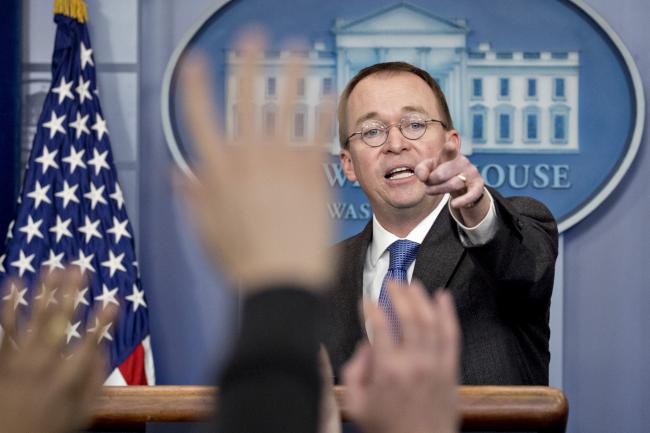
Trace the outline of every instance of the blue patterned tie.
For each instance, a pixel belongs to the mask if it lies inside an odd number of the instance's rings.
[[[388,270],[383,280],[378,303],[385,313],[388,319],[393,335],[397,338],[399,334],[399,322],[392,305],[388,292],[388,285],[389,281],[394,280],[407,284],[407,270],[410,265],[415,259],[420,244],[407,240],[397,240],[388,247],[390,255],[390,262]]]

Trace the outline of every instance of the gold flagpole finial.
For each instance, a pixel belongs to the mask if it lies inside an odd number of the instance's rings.
[[[87,22],[87,6],[84,0],[54,0],[54,14],[60,14],[65,15],[73,18],[82,23]]]

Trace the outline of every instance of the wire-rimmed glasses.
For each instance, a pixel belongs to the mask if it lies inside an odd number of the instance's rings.
[[[364,143],[371,147],[377,147],[381,146],[386,142],[390,128],[397,126],[404,137],[410,140],[416,140],[420,138],[425,134],[428,124],[433,123],[440,123],[447,130],[447,126],[443,121],[436,119],[425,119],[420,117],[414,116],[402,118],[399,122],[387,125],[379,120],[369,120],[362,124],[361,130],[353,133],[347,138],[347,144],[353,136],[359,135]]]

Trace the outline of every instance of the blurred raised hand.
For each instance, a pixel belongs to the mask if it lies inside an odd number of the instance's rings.
[[[366,433],[456,433],[458,429],[458,403],[457,391],[459,364],[459,327],[451,297],[448,292],[438,291],[431,299],[420,282],[401,286],[394,282],[388,288],[400,326],[401,335],[399,339],[394,338],[385,314],[376,304],[370,302],[364,306],[372,331],[372,344],[363,343],[343,368],[343,383],[346,387],[344,407],[352,420]]]
[[[77,271],[67,270],[44,274],[36,287],[42,288],[43,292],[31,302],[32,309],[28,317],[22,320],[17,315],[19,280],[10,280],[6,283],[2,318],[3,336],[0,354],[0,432],[25,433],[58,433],[73,431],[84,427],[90,422],[92,405],[99,394],[107,373],[107,355],[102,345],[97,344],[99,336],[90,332],[78,339],[73,347],[67,347],[71,325],[74,321],[75,298],[82,286],[83,278]],[[108,308],[96,314],[98,329],[102,329],[115,316],[115,310]]]
[[[279,81],[278,124],[271,130],[263,130],[255,114],[261,111],[254,101],[257,64],[264,52],[264,39],[259,33],[249,32],[239,44],[243,59],[237,79],[238,131],[231,138],[217,127],[217,114],[212,100],[211,77],[205,59],[195,55],[183,62],[181,81],[185,116],[198,160],[193,168],[197,179],[179,179],[181,193],[185,196],[202,240],[216,262],[245,290],[251,291],[277,283],[289,282],[309,288],[322,288],[330,277],[331,269],[328,244],[331,239],[331,224],[325,208],[329,196],[321,165],[326,154],[326,136],[334,120],[334,102],[330,104],[333,112],[323,115],[314,140],[299,146],[292,144],[293,119],[299,78],[303,75],[304,62],[298,57],[291,57]]]

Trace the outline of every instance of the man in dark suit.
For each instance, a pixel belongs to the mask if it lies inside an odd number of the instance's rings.
[[[407,63],[392,62],[372,66],[359,72],[342,93],[339,109],[340,158],[348,180],[359,182],[373,209],[373,218],[361,233],[338,244],[338,277],[330,311],[328,348],[336,371],[352,353],[356,344],[372,334],[358,309],[359,300],[379,302],[389,316],[392,307],[385,293],[386,281],[401,273],[404,279],[418,278],[431,293],[439,287],[448,287],[456,301],[462,332],[461,381],[466,384],[548,384],[549,312],[557,250],[557,227],[552,215],[541,203],[529,198],[505,198],[486,186],[478,170],[460,151],[460,136],[454,128],[443,93],[428,73]]]

